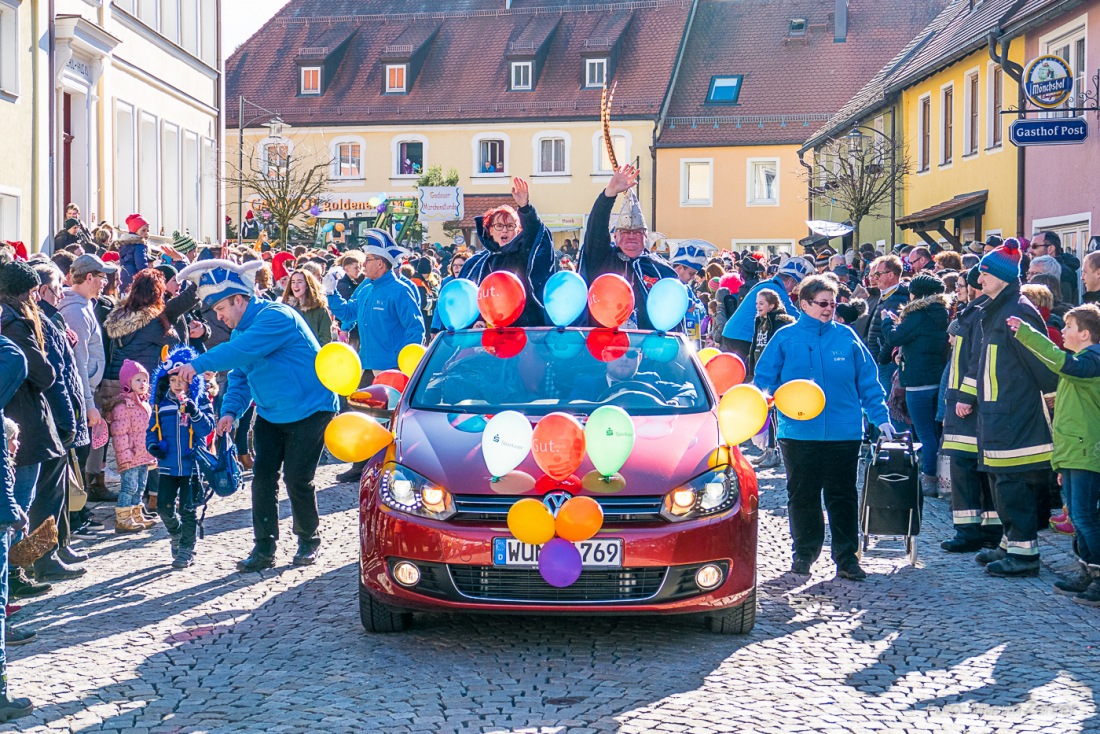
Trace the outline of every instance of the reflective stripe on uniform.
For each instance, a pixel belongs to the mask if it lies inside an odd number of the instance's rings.
[[[1041,445],[1008,450],[983,450],[983,462],[987,465],[993,467],[1008,467],[1019,466],[1034,463],[1049,462],[1052,456],[1053,445],[1049,443]]]
[[[974,454],[978,454],[977,441],[976,437],[957,434],[944,434],[943,439],[942,450],[952,450]]]
[[[959,389],[962,393],[970,395],[977,396],[977,383],[976,378],[964,377],[961,385]]]
[[[1008,540],[1006,548],[1009,553],[1014,555],[1035,556],[1039,555],[1037,540],[1021,541],[1016,541]]]
[[[960,510],[952,512],[953,524],[957,525],[970,524],[977,524],[981,522],[980,511],[978,510]]]
[[[998,398],[999,389],[996,376],[997,344],[987,344],[985,369],[983,377],[984,385],[984,393],[983,397],[986,401],[995,402]]]
[[[948,380],[948,389],[958,389],[960,384],[959,369],[959,364],[963,342],[963,337],[957,334],[952,350],[950,368]]]
[[[998,513],[994,510],[989,511],[985,511],[981,513],[981,524],[984,526],[1001,526],[1002,522],[1000,521]]]

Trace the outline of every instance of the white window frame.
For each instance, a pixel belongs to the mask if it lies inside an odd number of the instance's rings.
[[[1085,58],[1082,64],[1084,71],[1084,78],[1075,77],[1073,92],[1063,106],[1068,107],[1077,107],[1084,106],[1079,96],[1082,92],[1082,86],[1087,86],[1089,82],[1088,51],[1088,14],[1086,13],[1040,37],[1039,42],[1039,53],[1042,55],[1053,54],[1056,46],[1069,45],[1071,58],[1067,63],[1072,67],[1076,66],[1073,62],[1074,51],[1078,40],[1083,40]],[[1040,113],[1040,117],[1057,118],[1084,116],[1085,113],[1072,113],[1056,109]]]
[[[472,179],[492,179],[496,180],[508,177],[511,169],[510,160],[510,139],[507,134],[499,132],[476,134],[472,140]],[[481,171],[481,142],[500,141],[502,145],[502,158],[504,167],[503,171],[485,172]]]
[[[964,115],[963,142],[962,159],[972,158],[980,153],[980,131],[982,126],[980,118],[975,128],[971,130],[971,117],[976,112],[980,115],[981,105],[980,97],[981,87],[979,68],[975,67],[964,74]],[[972,88],[976,90],[975,97],[971,93]]]
[[[299,91],[302,96],[317,96],[321,94],[323,79],[322,81],[323,70],[321,66],[302,66],[300,69],[300,84]],[[306,78],[308,72],[316,72],[317,76],[317,82],[316,87],[307,89],[307,82]]]
[[[750,207],[779,207],[781,200],[781,159],[776,157],[753,157],[747,159],[746,164],[747,181],[746,198],[746,205]],[[775,199],[755,199],[755,173],[757,165],[771,163],[775,164],[776,176],[773,184]]]
[[[681,208],[694,207],[712,207],[714,199],[714,158],[680,158],[680,204]],[[708,179],[708,198],[690,198],[690,181],[689,170],[693,165],[707,165]]]
[[[940,148],[939,163],[939,168],[949,168],[954,163],[956,151],[954,145],[955,125],[955,118],[954,111],[956,107],[955,101],[956,97],[953,81],[940,86],[939,98],[940,104],[939,125],[938,123]],[[952,102],[949,116],[945,103],[946,95],[950,90]],[[946,155],[945,141],[949,138],[951,156],[949,160]],[[948,121],[952,130],[947,134]]]
[[[281,144],[287,147],[286,155],[289,161],[293,154],[293,142],[289,139],[285,137],[277,137],[269,136],[260,141],[257,145],[260,155],[260,169],[266,178],[269,174],[268,147],[271,145]],[[198,141],[196,141],[196,150],[198,150]],[[181,168],[184,166],[181,161]]]
[[[21,235],[22,193],[20,189],[0,185],[0,240],[21,241],[25,238]]]
[[[1035,233],[1048,230],[1056,232],[1063,240],[1063,247],[1065,243],[1064,230],[1071,229],[1078,231],[1082,230],[1080,224],[1084,224],[1087,229],[1085,236],[1081,238],[1072,252],[1082,259],[1091,236],[1095,234],[1092,225],[1092,212],[1081,212],[1081,213],[1036,219],[1032,220],[1031,231]]]
[[[890,138],[885,131],[885,119],[884,115],[878,115],[873,120],[872,127],[878,134],[874,136],[873,144],[876,153],[875,160],[876,164],[880,166],[885,166],[886,148],[886,141]]]
[[[182,133],[178,125],[163,120],[159,131],[162,163],[161,172],[161,219],[167,233],[176,230],[182,231],[181,193],[182,189],[180,177],[182,154]],[[174,150],[170,151],[166,138],[175,137]],[[170,190],[165,184],[170,176],[174,181],[174,190]]]
[[[391,140],[391,178],[395,179],[415,181],[428,168],[429,152],[428,138],[422,135],[409,133],[395,136]],[[422,161],[421,173],[400,174],[400,147],[401,143],[422,143]]]
[[[136,131],[136,146],[138,153],[138,162],[137,211],[141,211],[154,222],[161,222],[159,207],[161,190],[161,165],[160,152],[161,144],[160,121],[157,116],[145,110],[141,110],[138,116]],[[151,128],[152,132],[151,151],[146,150],[145,132]],[[148,184],[146,173],[152,181],[152,191],[146,191]],[[152,197],[146,205],[145,197]],[[147,162],[150,168],[144,167]]]
[[[589,89],[596,88],[602,88],[608,81],[609,57],[598,57],[596,58],[585,58],[585,82],[584,87]],[[598,68],[602,68],[602,75],[603,79],[598,82],[594,81],[594,70]]]
[[[116,211],[116,221],[122,221],[131,213],[137,211],[138,191],[138,153],[137,120],[138,110],[128,103],[116,99],[113,128],[114,138],[114,167],[115,185],[113,193]],[[130,147],[126,154],[129,159],[129,167],[122,164],[126,160],[120,147],[123,130],[129,137]],[[132,197],[124,202],[123,193],[128,185]],[[123,114],[129,117],[128,125],[122,125],[120,119]]]
[[[20,94],[20,53],[19,0],[0,0],[0,100],[14,101]]]
[[[533,91],[533,69],[534,63],[531,61],[513,61],[510,65],[510,91]],[[517,84],[517,70],[526,69],[526,84]]]
[[[605,153],[605,144],[602,131],[598,131],[592,136],[593,152],[592,175],[596,177],[605,177],[609,179],[614,172],[609,169],[605,169],[601,167]],[[632,135],[628,130],[619,128],[610,128],[612,139],[620,138],[624,141],[623,150],[616,153],[620,166],[633,162],[632,147]]]
[[[385,93],[390,94],[402,94],[407,93],[408,81],[408,64],[385,64]],[[402,70],[400,87],[390,85],[390,70],[398,68]]]
[[[567,132],[560,130],[544,130],[533,136],[533,160],[532,165],[533,177],[549,182],[554,181],[564,183],[568,183],[571,173],[571,135]],[[565,142],[563,146],[564,152],[564,171],[542,171],[541,166],[541,141],[549,139],[561,139]]]
[[[931,93],[926,93],[918,98],[916,114],[917,144],[917,170],[918,176],[927,173],[931,170],[931,156],[932,140],[931,131],[925,129],[927,123],[928,127],[932,124],[931,99]],[[926,102],[929,108],[928,122],[925,122],[922,109]],[[928,138],[927,149],[923,147],[926,134]]]
[[[1000,98],[1002,110],[1004,109],[1005,75],[999,65],[994,62],[990,62],[987,67],[987,82],[986,87],[987,95],[986,106],[988,118],[986,126],[986,144],[985,153],[991,153],[998,152],[1004,149],[1004,141],[1005,137],[1003,115],[997,113],[994,105],[998,76],[1000,80]],[[995,135],[998,130],[1000,134],[1000,139],[995,141]]]
[[[330,141],[330,152],[333,161],[330,179],[334,181],[360,181],[366,179],[364,162],[366,149],[365,138],[358,136],[340,136]],[[341,145],[359,145],[359,174],[351,176],[341,175],[340,150]]]

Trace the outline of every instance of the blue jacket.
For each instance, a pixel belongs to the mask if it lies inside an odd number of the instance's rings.
[[[864,434],[863,413],[876,426],[889,420],[884,391],[879,381],[877,365],[869,350],[850,327],[833,321],[824,323],[803,313],[797,322],[778,330],[768,343],[757,362],[754,383],[771,394],[780,386],[794,379],[809,379],[823,388],[826,398],[825,408],[817,418],[803,421],[795,420],[779,414],[778,438],[813,441],[860,441]]]
[[[759,283],[742,296],[741,303],[735,312],[727,321],[722,334],[723,338],[749,342],[753,340],[756,315],[756,294],[763,289],[768,289],[776,292],[788,314],[795,315],[797,311],[787,292],[786,288],[778,275],[770,279]]]
[[[27,361],[21,350],[8,337],[0,336],[0,527],[16,522],[17,518],[17,505],[13,494],[14,484],[14,472],[9,470],[6,430],[3,424],[3,408],[8,404],[28,375]]]
[[[194,450],[204,445],[205,438],[214,430],[215,422],[213,406],[204,388],[202,380],[197,380],[199,391],[192,389],[190,398],[182,405],[170,393],[154,404],[146,439],[151,454],[158,455],[158,469],[161,474],[178,477],[190,476],[194,468]],[[153,451],[154,446],[160,451]]]
[[[199,373],[228,371],[228,386],[221,403],[221,415],[239,417],[253,401],[259,416],[272,423],[284,424],[298,421],[322,411],[335,412],[338,408],[337,396],[322,385],[316,373],[315,360],[320,348],[316,338],[299,314],[287,305],[253,298],[240,321],[228,340],[193,359],[192,365]]]
[[[364,369],[378,371],[397,369],[398,355],[402,348],[410,344],[422,344],[425,336],[425,326],[415,287],[402,279],[398,279],[391,270],[374,281],[367,280],[358,287],[350,299],[345,300],[339,293],[328,295],[328,305],[333,315],[347,329],[358,324],[360,339],[359,356]]]

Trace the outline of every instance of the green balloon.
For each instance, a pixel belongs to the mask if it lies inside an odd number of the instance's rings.
[[[603,476],[611,476],[617,473],[625,464],[633,448],[635,440],[635,429],[631,418],[625,410],[618,406],[602,406],[591,413],[584,430],[587,452],[596,470]]]

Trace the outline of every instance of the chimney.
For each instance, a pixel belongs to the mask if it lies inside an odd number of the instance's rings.
[[[835,0],[834,27],[834,43],[845,43],[848,33],[848,0]]]

